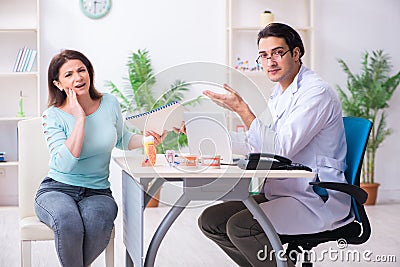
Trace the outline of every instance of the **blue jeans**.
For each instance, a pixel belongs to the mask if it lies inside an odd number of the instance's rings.
[[[35,200],[35,211],[39,219],[54,230],[55,244],[60,263],[65,267],[78,267],[87,266],[93,262],[102,252],[106,247],[109,241],[112,230],[114,226],[114,221],[117,215],[118,208],[110,189],[92,189],[64,184],[47,177],[42,182],[37,192]]]

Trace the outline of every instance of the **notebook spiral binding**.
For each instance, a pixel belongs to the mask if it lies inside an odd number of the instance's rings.
[[[178,101],[175,101],[171,102],[159,107],[143,113],[126,117],[125,120],[129,120],[141,117],[146,116],[150,114],[161,110],[176,104],[178,103]]]

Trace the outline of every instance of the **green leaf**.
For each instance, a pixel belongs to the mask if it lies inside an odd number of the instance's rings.
[[[341,101],[344,115],[360,117],[372,120],[373,126],[367,146],[366,160],[364,163],[367,167],[362,169],[368,170],[364,174],[366,181],[373,182],[374,172],[375,154],[380,145],[387,136],[391,134],[391,129],[387,128],[385,111],[389,105],[389,102],[394,92],[397,88],[400,82],[400,72],[397,72],[394,76],[390,76],[391,69],[390,56],[382,50],[377,50],[370,53],[365,51],[362,56],[360,74],[354,74],[342,59],[338,59],[338,62],[344,72],[347,76],[346,82],[347,86],[346,90],[337,85],[337,89],[340,101]]]
[[[164,105],[171,102],[176,101],[181,102],[184,106],[189,106],[197,104],[202,100],[202,95],[192,100],[185,102],[185,93],[190,90],[189,84],[181,80],[177,80],[170,85],[159,98],[156,98],[153,90],[156,83],[156,78],[153,73],[153,69],[151,63],[151,59],[148,51],[140,49],[128,56],[127,64],[128,72],[127,77],[124,77],[125,84],[124,89],[119,89],[112,81],[107,81],[106,84],[111,94],[115,95],[119,101],[122,112],[129,112],[133,114],[139,114]],[[170,130],[162,145],[157,146],[158,153],[163,153],[168,149],[178,150],[179,148],[187,145],[186,135],[179,135]],[[137,132],[137,129],[131,129],[129,130]]]

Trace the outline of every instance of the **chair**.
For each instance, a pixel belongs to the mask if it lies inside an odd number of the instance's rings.
[[[315,190],[323,197],[328,195],[326,189],[331,190],[335,190],[346,193],[352,196],[352,210],[355,215],[355,220],[346,225],[331,231],[326,231],[313,234],[291,235],[280,235],[281,242],[284,244],[288,243],[287,252],[296,251],[300,253],[302,247],[304,255],[302,266],[307,267],[314,266],[310,260],[310,250],[320,244],[331,241],[346,240],[347,244],[361,244],[365,242],[369,239],[371,232],[370,224],[363,205],[366,200],[368,195],[364,190],[360,188],[360,176],[363,159],[372,126],[370,121],[366,119],[354,117],[344,117],[343,119],[347,144],[347,149],[346,162],[348,166],[345,172],[345,177],[348,184],[329,182],[311,182],[309,185],[318,186],[320,190]]]
[[[21,266],[26,267],[31,267],[31,241],[54,240],[54,232],[37,218],[34,211],[34,200],[36,192],[41,182],[48,172],[49,155],[42,130],[41,117],[19,121],[18,126],[18,138],[19,174],[19,220],[21,248]],[[110,241],[105,251],[106,266],[110,267],[114,266],[114,242],[115,232],[113,228]]]

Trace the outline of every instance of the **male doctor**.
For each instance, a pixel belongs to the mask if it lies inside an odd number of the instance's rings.
[[[227,85],[224,86],[227,94],[219,94],[209,91],[203,93],[218,104],[235,112],[240,116],[248,129],[248,141],[251,152],[270,152],[290,158],[294,161],[311,167],[320,181],[328,181],[346,183],[344,175],[346,151],[346,145],[341,106],[335,91],[317,74],[303,65],[301,59],[304,53],[304,48],[301,38],[297,32],[286,24],[272,23],[258,33],[258,42],[259,54],[257,62],[261,63],[268,78],[276,84],[269,99],[268,106],[273,118],[272,123],[267,124],[255,116],[240,95]],[[354,219],[350,211],[350,197],[342,192],[329,191],[327,199],[320,197],[309,184],[310,179],[267,179],[262,193],[254,197],[279,234],[306,234],[335,229],[348,223]],[[240,266],[276,266],[276,257],[259,259],[258,252],[266,245],[269,253],[272,248],[268,239],[258,222],[241,202],[229,201],[207,208],[201,215],[198,221],[201,231],[218,245],[234,261]],[[292,262],[288,260],[288,266],[293,266]]]

